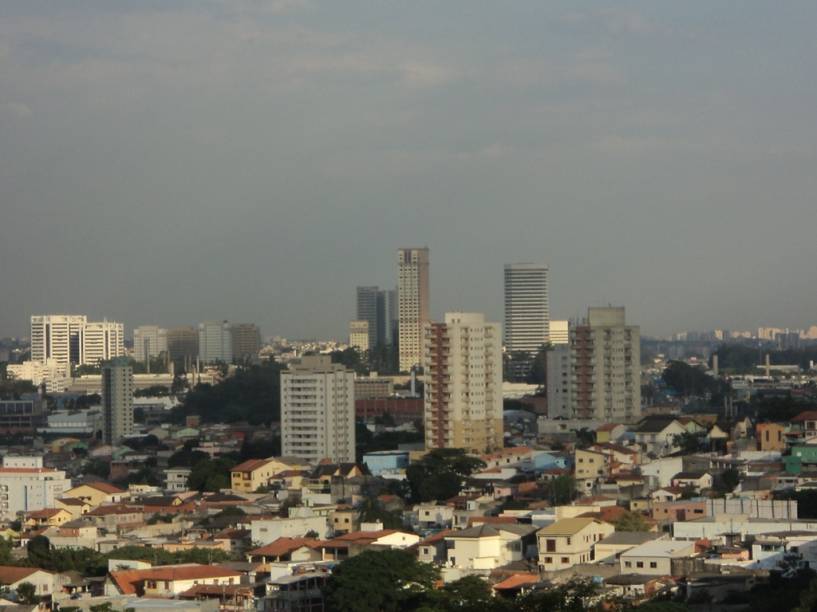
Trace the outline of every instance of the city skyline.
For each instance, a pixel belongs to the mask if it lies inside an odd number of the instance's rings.
[[[817,44],[807,27],[817,18],[817,5],[780,8],[766,3],[694,8],[637,1],[623,5],[525,2],[477,6],[459,0],[435,6],[295,1],[268,3],[73,3],[70,8],[13,0],[0,6],[0,258],[4,285],[24,290],[6,292],[0,318],[0,335],[24,336],[30,313],[59,311],[167,327],[219,318],[257,322],[266,334],[293,337],[344,337],[356,285],[393,286],[393,249],[408,242],[434,250],[432,320],[457,309],[485,312],[490,320],[502,320],[502,265],[512,261],[546,261],[551,267],[551,311],[553,318],[577,318],[588,305],[623,304],[647,335],[666,335],[683,329],[801,327],[812,324],[816,278],[812,233],[817,92],[811,77]]]

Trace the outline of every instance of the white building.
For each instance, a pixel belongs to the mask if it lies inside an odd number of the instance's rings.
[[[44,363],[49,359],[60,365],[77,364],[81,362],[81,341],[82,331],[87,321],[86,315],[33,315],[30,320],[31,354],[31,361]]]
[[[4,520],[14,520],[19,512],[27,512],[54,507],[56,499],[71,487],[70,479],[66,478],[64,471],[51,469],[42,467],[42,459],[37,457],[14,457],[6,456],[3,461],[3,466],[0,470],[0,518]]]
[[[233,359],[231,325],[226,321],[207,321],[199,324],[199,358],[204,363],[213,363],[218,361],[230,364]]]
[[[44,362],[38,361],[26,361],[20,364],[7,364],[7,375],[14,380],[26,380],[37,386],[45,384],[47,393],[59,393],[65,391],[70,381],[70,365],[66,363],[59,363],[53,359],[49,359]]]
[[[123,358],[118,358],[103,364],[101,376],[102,384],[103,440],[106,444],[118,444],[122,438],[133,434],[133,394],[134,390],[133,371],[128,360]]]
[[[429,248],[400,248],[398,252],[398,302],[399,368],[401,372],[407,372],[416,366],[421,365],[423,326],[429,319]]]
[[[688,557],[694,553],[694,542],[673,540],[652,540],[623,552],[620,556],[620,566],[622,574],[638,573],[643,575],[672,576],[671,563],[673,559]]]
[[[326,515],[292,516],[266,519],[252,520],[250,526],[252,542],[262,546],[270,543],[282,537],[299,538],[304,537],[306,533],[313,531],[317,533],[319,538],[326,538],[329,532],[327,516]]]
[[[157,357],[162,353],[167,351],[167,330],[155,325],[143,325],[133,329],[133,352],[134,359],[138,362],[144,362],[147,358]]]
[[[573,403],[572,398],[571,353],[570,348],[566,343],[553,347],[548,351],[546,359],[547,401],[548,417],[552,419],[557,418],[571,418]]]
[[[79,411],[67,410],[59,410],[50,412],[47,416],[47,428],[39,430],[43,433],[55,435],[76,436],[82,436],[93,435],[95,432],[102,431],[104,426],[104,419],[100,408],[98,406]]]
[[[99,322],[86,322],[82,329],[81,354],[81,363],[87,365],[99,365],[101,362],[125,355],[124,344],[124,327],[122,323],[105,321]]]
[[[505,349],[510,353],[523,353],[533,357],[541,347],[549,342],[549,321],[550,317],[548,289],[548,265],[532,263],[505,264],[504,273]]]
[[[349,345],[362,353],[370,349],[370,328],[369,321],[363,320],[354,320],[349,322]]]
[[[454,312],[445,314],[445,323],[427,323],[424,332],[425,396],[424,400],[425,448],[466,448],[473,452],[483,453],[503,447],[502,390],[502,361],[501,330],[499,324],[486,322],[483,314]]]
[[[282,454],[299,458],[316,464],[325,457],[335,462],[355,462],[355,431],[354,372],[339,364],[334,364],[328,355],[304,356],[299,362],[290,362],[288,370],[281,372],[281,410]]]

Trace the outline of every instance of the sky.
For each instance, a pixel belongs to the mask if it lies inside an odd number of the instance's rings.
[[[801,327],[817,322],[817,38],[813,34],[817,4],[811,1],[631,2],[436,0],[389,1],[327,0],[79,0],[75,2],[3,0],[0,14],[0,335],[26,335],[30,314],[69,312],[122,321],[128,330],[140,324],[181,325],[211,319],[257,322],[265,336],[342,337],[354,312],[355,285],[396,285],[396,248],[427,245],[431,250],[431,303],[435,319],[450,310],[478,311],[502,320],[502,265],[519,260],[549,263],[552,318],[576,318],[590,305],[625,305],[629,322],[656,336],[684,329]]]

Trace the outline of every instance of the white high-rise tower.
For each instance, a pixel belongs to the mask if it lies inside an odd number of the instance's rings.
[[[86,315],[36,315],[31,317],[31,361],[44,363],[49,360],[59,365],[79,364],[81,360],[82,346],[81,348],[83,330],[87,321]]]

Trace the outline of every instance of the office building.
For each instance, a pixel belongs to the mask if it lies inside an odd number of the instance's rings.
[[[341,365],[333,363],[328,355],[304,356],[300,361],[290,363],[289,368],[281,373],[281,411],[282,455],[295,457],[316,464],[322,459],[327,458],[334,462],[355,462],[355,438],[354,373]]]
[[[8,455],[3,458],[3,466],[0,470],[0,520],[14,520],[18,518],[18,513],[25,513],[55,507],[55,502],[66,491],[71,488],[71,481],[66,476],[64,471],[44,468],[42,462],[42,457],[15,457]]]
[[[569,320],[550,320],[549,325],[549,341],[552,346],[565,345],[569,343]]]
[[[87,320],[86,315],[35,315],[30,318],[31,361],[44,363],[49,360],[60,365],[81,364],[81,348],[82,332]]]
[[[27,394],[19,399],[0,400],[0,433],[7,434],[25,433],[32,434],[40,427],[44,426],[46,421],[46,414],[42,399],[39,394]]]
[[[399,367],[400,371],[407,372],[413,368],[422,365],[423,341],[423,329],[430,316],[429,305],[429,267],[430,261],[428,248],[400,248],[398,252],[398,321]]]
[[[230,325],[227,321],[207,321],[199,324],[199,357],[202,363],[213,363],[217,362],[232,363],[233,359],[232,344],[232,337]]]
[[[379,346],[392,344],[396,338],[397,314],[397,290],[382,290],[375,286],[359,286],[356,290],[356,320],[361,321],[366,320],[369,325],[369,350]]]
[[[356,320],[349,323],[349,346],[356,349],[362,353],[368,351],[372,346],[370,342],[370,332],[369,321],[365,320]]]
[[[483,453],[503,447],[502,383],[502,358],[501,325],[487,322],[481,313],[446,313],[444,323],[425,323],[424,333],[425,394],[424,405],[425,438],[426,448],[465,448],[470,452]]]
[[[237,360],[242,361],[255,360],[257,357],[262,345],[260,328],[256,325],[251,323],[236,323],[231,326],[232,357]]]
[[[168,351],[167,334],[167,330],[155,325],[143,325],[133,329],[133,355],[135,360],[140,363],[145,362],[150,358],[155,358]]]
[[[169,357],[172,359],[182,359],[188,362],[192,362],[198,357],[199,351],[199,333],[195,328],[188,326],[183,326],[168,329],[166,334]]]
[[[125,356],[124,341],[124,327],[122,323],[105,321],[99,322],[86,322],[82,329],[81,354],[81,364],[97,366],[103,361]]]
[[[640,327],[626,324],[624,307],[606,307],[602,308],[589,308],[587,318],[570,329],[570,341],[567,349],[561,347],[549,352],[547,369],[548,383],[549,416],[582,419],[594,419],[606,422],[633,423],[641,417],[640,360]],[[565,360],[565,350],[569,353],[569,359]]]
[[[542,346],[549,342],[549,326],[548,265],[532,263],[516,263],[504,265],[505,350],[511,354],[526,355],[533,359]]]
[[[129,361],[125,358],[117,358],[103,363],[101,377],[101,396],[104,427],[103,428],[103,441],[107,444],[118,444],[122,439],[134,433],[133,422],[133,394],[134,390],[133,371]]]

